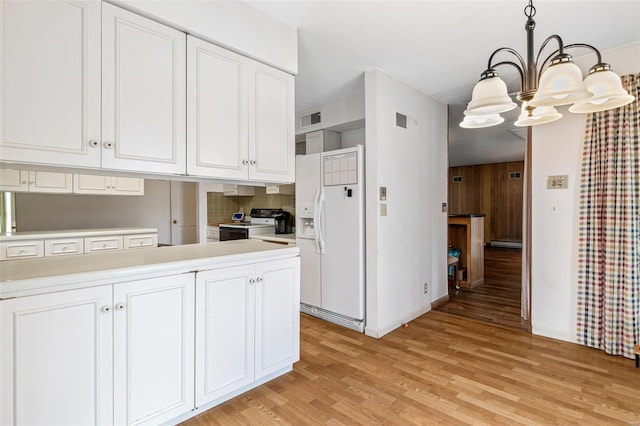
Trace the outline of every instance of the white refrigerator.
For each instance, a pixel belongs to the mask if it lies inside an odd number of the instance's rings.
[[[301,264],[301,311],[352,329],[363,332],[365,323],[365,268],[364,165],[363,146],[296,157],[296,241],[300,250]]]

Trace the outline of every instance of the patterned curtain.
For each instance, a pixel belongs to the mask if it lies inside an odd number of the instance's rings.
[[[610,354],[634,358],[634,344],[640,344],[640,101],[640,74],[622,76],[622,84],[630,94],[635,96],[635,101],[621,108],[590,114],[587,118],[582,162],[579,219],[577,335],[579,343],[604,350]]]

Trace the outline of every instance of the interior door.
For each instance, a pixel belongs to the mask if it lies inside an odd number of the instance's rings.
[[[195,183],[187,182],[171,181],[170,188],[171,218],[171,244],[176,245],[197,243],[197,188]]]

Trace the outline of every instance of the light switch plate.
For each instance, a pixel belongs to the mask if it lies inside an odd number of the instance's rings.
[[[567,189],[568,187],[568,175],[554,175],[550,176],[547,176],[547,189]]]
[[[387,197],[387,188],[385,187],[380,187],[380,201],[386,201]]]

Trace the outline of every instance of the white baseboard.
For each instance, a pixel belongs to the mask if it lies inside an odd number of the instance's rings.
[[[532,334],[547,337],[565,341],[572,343],[577,343],[576,334],[569,331],[540,326],[532,325]]]
[[[379,329],[374,329],[368,326],[365,326],[365,335],[375,338],[380,338],[392,331],[400,327],[404,324],[409,322],[414,319],[430,311],[431,309],[430,305],[422,307],[418,310],[411,313],[399,320],[395,321],[384,327]]]

